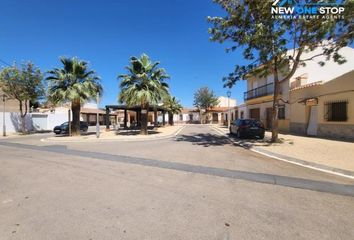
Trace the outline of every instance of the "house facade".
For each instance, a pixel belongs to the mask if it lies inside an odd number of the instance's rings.
[[[268,76],[266,77],[249,77],[247,80],[247,90],[244,94],[244,98],[245,106],[242,107],[240,112],[239,118],[246,118],[250,118],[259,120],[263,122],[267,129],[270,129],[272,125],[272,108],[273,104],[274,82],[273,76]],[[280,95],[283,103],[279,107],[278,118],[279,130],[283,132],[288,132],[289,128],[289,124],[290,108],[286,103],[289,99],[289,82],[283,82],[280,86]],[[242,111],[243,116],[241,117],[241,111]]]
[[[323,137],[328,138],[333,138],[345,140],[354,140],[354,70],[349,72],[329,81],[323,82],[321,81],[296,87],[290,90],[291,115],[290,118],[290,131],[297,134]]]
[[[206,117],[207,123],[216,124],[227,125],[228,119],[229,117],[232,122],[235,118],[235,112],[234,110],[237,104],[237,103],[236,99],[230,98],[223,96],[219,96],[221,97],[218,97],[219,104],[216,106],[210,109],[205,113]],[[230,117],[229,114],[229,108],[230,110]]]
[[[174,116],[174,123],[180,124],[193,123],[200,123],[200,114],[198,110],[197,109],[189,108],[183,108],[181,112],[182,113],[176,114]]]
[[[313,86],[319,83],[327,85],[325,83],[338,78],[338,77],[350,72],[354,69],[354,49],[349,47],[345,47],[340,50],[340,54],[346,58],[347,62],[340,65],[332,60],[327,61],[323,55],[315,58],[311,61],[306,61],[306,66],[299,66],[291,80],[282,82],[280,88],[280,96],[281,98],[278,115],[279,131],[284,132],[307,133],[303,130],[299,130],[296,126],[298,120],[293,118],[304,113],[303,110],[299,111],[294,99],[299,98],[301,94],[305,94],[306,90],[299,90],[305,87]],[[247,78],[247,90],[244,94],[245,105],[238,108],[239,118],[251,118],[257,119],[263,122],[266,128],[270,129],[272,125],[272,107],[274,88],[274,80],[272,76],[263,77],[251,76]],[[304,53],[301,59],[307,59],[312,57],[321,53],[322,49],[318,48],[313,51]],[[322,67],[317,63],[322,60],[327,63]],[[337,85],[340,81],[337,80],[327,86]],[[243,116],[241,117],[241,112]]]
[[[239,119],[239,106],[234,106],[229,108],[231,109],[229,111],[228,107],[225,111],[224,109],[223,116],[223,125],[226,126],[228,125],[228,120],[230,117],[230,123],[234,121],[235,120]]]
[[[182,124],[187,123],[201,123],[201,122],[209,124],[221,124],[221,125],[226,123],[228,118],[228,112],[229,106],[231,111],[231,119],[234,119],[236,115],[235,114],[234,110],[236,107],[236,99],[220,96],[219,98],[218,96],[219,104],[214,107],[207,110],[207,111],[203,110],[201,111],[195,108],[184,108],[181,113],[174,115],[174,122]]]

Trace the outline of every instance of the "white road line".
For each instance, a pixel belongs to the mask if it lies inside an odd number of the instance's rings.
[[[320,168],[303,164],[296,162],[292,161],[265,153],[262,152],[255,149],[250,148],[246,148],[246,146],[237,142],[232,140],[229,136],[225,135],[228,134],[224,132],[219,129],[215,128],[217,127],[212,126],[213,129],[221,135],[227,137],[230,142],[238,145],[246,149],[271,158],[279,160],[285,162],[300,166],[311,169],[327,173],[343,177],[351,179],[354,179],[354,176],[352,176],[336,172]]]

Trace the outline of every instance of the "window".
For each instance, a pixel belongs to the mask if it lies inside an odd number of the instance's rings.
[[[181,113],[179,116],[179,120],[182,121],[183,121],[183,115]]]
[[[279,106],[278,111],[278,119],[285,119],[285,106]]]
[[[325,117],[324,115],[325,120],[330,121],[347,121],[347,107],[348,101],[345,101],[341,100],[343,101],[338,101],[326,102],[324,106],[325,107],[324,111]]]

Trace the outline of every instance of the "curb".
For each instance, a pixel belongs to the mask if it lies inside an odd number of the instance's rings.
[[[53,139],[45,138],[40,139],[41,142],[50,142],[63,143],[67,143],[74,142],[72,143],[85,142],[110,142],[108,141],[115,142],[134,142],[147,141],[162,140],[171,138],[179,134],[186,126],[182,126],[182,127],[178,129],[174,132],[170,134],[164,136],[158,137],[150,137],[143,139],[96,139],[98,138],[91,139],[79,140],[57,140]]]
[[[231,138],[224,132],[216,127],[211,127],[220,134],[228,138],[228,140],[232,143],[242,147],[253,152],[285,162],[311,169],[343,177],[347,178],[354,179],[354,172],[352,171],[332,167],[316,163],[303,160],[291,157],[286,156],[281,154],[274,153],[266,150],[255,147],[250,149],[250,145],[246,144],[239,143],[235,141]]]

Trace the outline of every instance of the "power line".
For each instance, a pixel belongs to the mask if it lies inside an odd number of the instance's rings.
[[[0,58],[0,62],[1,62],[6,65],[10,67],[11,67],[11,65],[5,61],[1,59]]]

